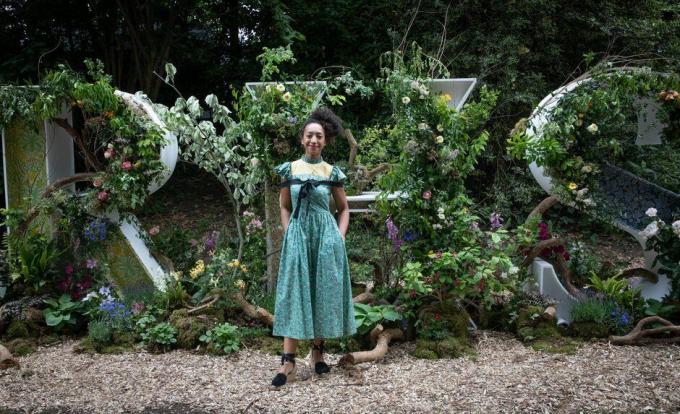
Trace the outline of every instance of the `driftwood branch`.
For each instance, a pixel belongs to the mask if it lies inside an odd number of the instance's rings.
[[[220,299],[220,295],[216,294],[209,297],[204,300],[202,304],[194,308],[190,308],[187,313],[190,314],[198,312],[201,310],[208,308],[218,301]]]
[[[619,345],[640,345],[654,343],[671,343],[680,342],[680,326],[674,324],[658,316],[651,316],[641,319],[629,334],[622,336],[610,336],[609,340],[612,344]],[[656,328],[644,329],[645,326],[652,323],[658,323],[664,326]],[[672,336],[662,337],[650,337],[651,335],[669,334]]]
[[[358,295],[353,298],[353,303],[359,303],[366,304],[372,302],[375,298],[372,292],[374,285],[370,285],[366,287],[365,291]]]
[[[384,357],[388,350],[388,346],[391,340],[398,340],[403,338],[403,332],[399,329],[390,329],[384,330],[383,326],[378,324],[369,335],[372,340],[375,339],[376,344],[373,350],[348,353],[343,356],[337,364],[342,367],[347,367],[366,362],[376,361]]]
[[[620,277],[623,278],[640,277],[645,279],[652,283],[658,283],[658,275],[650,270],[643,268],[632,268],[624,271],[620,274]]]
[[[20,364],[16,360],[12,358],[12,355],[7,348],[0,344],[0,369],[16,368],[20,368]]]
[[[93,173],[79,173],[72,176],[62,178],[54,182],[45,189],[42,194],[42,198],[47,198],[55,191],[58,189],[77,182],[93,181],[96,177],[98,173]],[[19,234],[23,234],[31,223],[39,214],[39,210],[36,205],[28,211],[26,219],[22,221],[20,225],[17,226],[16,232]]]
[[[263,308],[254,305],[247,301],[242,292],[240,291],[232,295],[232,299],[237,302],[243,311],[249,316],[253,318],[261,321],[268,326],[273,326],[274,320],[273,315]]]
[[[350,129],[344,129],[345,136],[350,146],[350,152],[348,165],[350,170],[354,169],[354,165],[356,157],[358,150],[358,146],[357,142],[352,133]]]
[[[552,195],[547,197],[538,204],[537,207],[532,210],[527,217],[527,221],[537,215],[542,215],[551,207],[559,201],[555,196]]]
[[[83,155],[88,166],[94,170],[99,171],[103,170],[102,166],[94,155],[87,148],[84,140],[82,134],[70,125],[66,119],[62,118],[52,118],[51,121],[58,125],[66,131],[72,138],[76,145],[79,149]]]
[[[531,264],[535,258],[539,257],[543,250],[552,248],[560,246],[566,246],[566,241],[561,238],[551,238],[553,239],[543,240],[537,243],[530,251],[522,263],[522,266],[527,266]]]

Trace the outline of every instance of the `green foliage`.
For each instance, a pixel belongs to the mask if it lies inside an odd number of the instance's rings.
[[[594,322],[598,324],[608,325],[612,314],[616,309],[616,303],[610,300],[606,300],[596,297],[591,297],[580,301],[574,304],[571,311],[571,317],[573,322]]]
[[[112,339],[112,329],[107,322],[103,321],[93,320],[88,323],[88,337],[93,343],[100,344],[109,344]]]
[[[239,333],[239,328],[228,323],[224,323],[213,328],[200,337],[200,341],[205,342],[209,348],[215,351],[226,354],[237,352],[239,349],[241,341],[241,337]]]
[[[632,168],[634,173],[663,185],[671,191],[680,192],[680,169],[675,162],[665,163],[661,170],[655,160],[659,155],[668,154],[669,159],[677,159],[680,147],[680,130],[676,125],[680,116],[680,108],[676,103],[676,90],[680,89],[680,77],[676,74],[658,74],[648,69],[611,71],[611,64],[604,64],[602,68],[595,69],[591,78],[560,98],[559,105],[546,114],[548,121],[541,130],[518,130],[510,142],[512,153],[546,168],[548,174],[553,178],[554,190],[562,199],[590,209],[596,206],[603,214],[610,213],[615,206],[607,206],[599,192],[598,176],[605,167],[604,162],[608,161],[625,169]],[[634,139],[638,124],[638,111],[641,107],[640,98],[651,98],[659,105],[658,121],[667,123],[663,149],[636,146]]]
[[[149,328],[141,334],[142,340],[147,344],[154,348],[157,347],[164,351],[169,350],[177,341],[176,337],[177,335],[177,329],[167,322],[161,322]]]
[[[46,299],[45,302],[48,306],[43,312],[46,324],[58,331],[68,325],[75,325],[77,321],[78,315],[83,305],[79,302],[73,302],[69,295],[65,294],[56,299]]]
[[[647,239],[646,246],[646,250],[653,250],[658,254],[654,261],[654,265],[660,264],[658,272],[667,276],[671,283],[671,289],[668,298],[675,301],[680,301],[680,218],[669,224],[665,223],[662,219],[654,215],[653,219],[644,230],[643,234]]]
[[[631,287],[627,279],[612,278],[602,279],[597,275],[593,273],[590,280],[591,286],[595,291],[603,294],[608,298],[612,300],[621,308],[629,310],[635,317],[641,316],[644,305],[644,301],[641,296],[641,289]]]
[[[28,288],[26,294],[37,294],[48,292],[53,289],[54,280],[58,273],[57,266],[64,252],[59,247],[57,241],[40,234],[32,234],[22,239],[16,240],[15,247],[16,253],[10,257],[14,260],[10,260],[11,277],[14,282],[18,281],[24,284]]]
[[[393,306],[387,305],[382,305],[372,306],[359,303],[354,303],[355,320],[358,334],[364,335],[369,332],[376,326],[384,321],[396,321],[401,319],[401,315],[395,310]]]

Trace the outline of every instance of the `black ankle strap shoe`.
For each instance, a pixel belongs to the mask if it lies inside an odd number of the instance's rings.
[[[329,373],[330,372],[330,368],[325,362],[321,361],[316,363],[314,368],[316,373],[320,375],[321,374]],[[320,354],[320,356],[323,356],[324,350],[324,343],[323,339],[318,345],[314,343],[312,349],[314,350],[318,350]]]
[[[272,381],[272,386],[276,387],[280,387],[284,385],[288,382],[292,382],[295,381],[296,366],[295,361],[295,353],[283,353],[281,357],[281,365],[283,365],[287,362],[291,362],[293,364],[293,368],[288,374],[278,373],[277,374]]]

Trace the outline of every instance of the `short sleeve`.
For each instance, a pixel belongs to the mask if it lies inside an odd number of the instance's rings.
[[[332,181],[340,181],[344,183],[346,182],[347,176],[343,173],[341,169],[336,166],[333,166],[330,179]]]
[[[280,176],[281,176],[284,181],[290,179],[291,177],[291,162],[286,162],[274,167],[274,171]]]

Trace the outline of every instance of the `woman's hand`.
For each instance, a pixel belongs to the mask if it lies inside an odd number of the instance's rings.
[[[337,222],[340,234],[344,242],[346,233],[348,229],[349,223],[349,211],[348,204],[345,193],[344,188],[340,187],[332,187],[332,193],[335,203],[337,210]]]
[[[279,201],[280,205],[280,218],[284,233],[286,232],[291,214],[292,207],[292,203],[290,189],[289,187],[283,187],[280,191]]]

